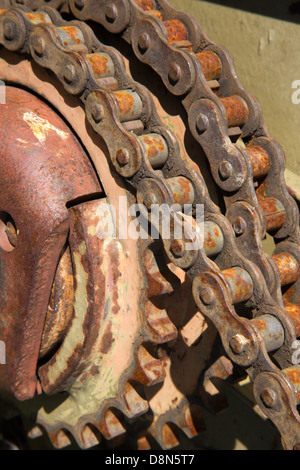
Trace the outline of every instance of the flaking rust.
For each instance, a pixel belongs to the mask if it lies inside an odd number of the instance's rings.
[[[36,114],[30,111],[23,114],[23,119],[26,123],[31,128],[32,132],[41,145],[46,141],[49,132],[51,131],[55,132],[57,136],[61,138],[62,140],[66,140],[69,136],[69,132],[62,131],[54,126],[48,121],[42,118]]]

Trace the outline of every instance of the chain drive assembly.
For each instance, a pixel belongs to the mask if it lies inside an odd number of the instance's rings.
[[[135,254],[143,252],[143,269],[134,274],[135,259],[128,259],[116,241],[99,239],[91,228],[101,224],[101,199],[69,207],[70,219],[69,248],[61,260],[61,278],[66,282],[71,256],[76,279],[86,277],[86,284],[95,286],[92,294],[89,289],[85,313],[81,314],[81,303],[75,299],[81,284],[77,281],[74,301],[70,293],[67,301],[74,306],[75,315],[58,350],[39,367],[37,381],[36,368],[38,357],[46,357],[50,350],[45,339],[42,352],[36,348],[24,356],[22,340],[18,344],[21,361],[0,380],[2,389],[10,389],[19,400],[31,399],[39,388],[48,395],[67,391],[68,397],[51,412],[41,409],[37,422],[47,430],[54,444],[59,447],[67,445],[71,433],[82,448],[98,443],[97,431],[109,440],[125,431],[117,412],[131,418],[144,414],[151,407],[154,418],[149,431],[164,449],[178,443],[169,423],[177,425],[191,438],[201,427],[201,412],[196,401],[190,406],[187,399],[197,388],[193,381],[205,368],[205,358],[197,364],[197,354],[189,351],[185,360],[195,363],[194,376],[186,379],[186,392],[178,396],[174,391],[168,358],[162,345],[159,357],[151,356],[149,345],[176,342],[180,352],[178,333],[166,304],[155,303],[153,299],[173,292],[173,302],[192,313],[193,342],[202,335],[204,316],[215,325],[228,358],[218,359],[223,378],[230,375],[231,362],[244,369],[253,383],[255,398],[261,410],[279,429],[285,449],[300,448],[300,421],[297,407],[300,402],[300,367],[293,362],[294,346],[300,333],[299,270],[300,262],[298,208],[288,192],[284,179],[284,152],[265,126],[260,105],[243,87],[237,77],[231,56],[226,49],[212,42],[203,32],[198,22],[188,14],[176,10],[165,0],[72,0],[66,1],[15,0],[2,2],[0,13],[0,38],[4,62],[7,54],[14,53],[30,63],[34,75],[36,69],[49,73],[66,98],[78,101],[90,126],[106,145],[110,166],[133,199],[148,209],[143,216],[151,218],[151,204],[176,206],[178,210],[171,212],[172,226],[184,218],[183,207],[189,203],[195,210],[198,204],[204,205],[204,247],[186,249],[195,231],[195,218],[189,217],[190,229],[180,238],[165,239],[158,223],[162,244],[159,249],[178,284],[169,283],[157,263],[156,253],[148,243],[140,242]],[[120,53],[112,47],[102,44],[87,21],[101,25],[107,32],[121,37],[130,45],[139,62],[151,67],[161,79],[165,88],[177,105],[185,110],[189,130],[201,156],[209,162],[211,174],[222,200],[222,211],[212,199],[204,178],[196,164],[184,158],[179,137],[161,118],[150,92],[129,76]],[[135,320],[130,319],[126,307],[127,297],[139,299]],[[103,291],[95,287],[111,283],[110,306],[102,306]],[[102,162],[89,151],[92,163],[104,187]],[[272,256],[265,253],[263,244],[266,234],[274,240],[275,250]],[[117,281],[123,272],[131,281],[126,293],[120,291]],[[0,332],[15,350],[15,338],[9,325]],[[146,397],[139,396],[133,384],[137,382],[146,386]],[[88,193],[99,193],[98,183],[92,182]],[[104,393],[106,377],[110,377],[109,393]],[[75,17],[72,21],[65,21],[60,13]],[[10,65],[12,85],[15,64],[11,61]],[[39,334],[47,335],[41,321]],[[77,331],[89,331],[86,336],[80,337]],[[155,395],[150,389],[161,384]],[[114,315],[114,308],[119,308],[122,314]],[[61,311],[68,312],[67,305],[61,305]],[[9,73],[0,78],[9,82]],[[78,193],[67,199],[77,200]],[[140,446],[147,446],[144,436]],[[186,274],[190,281],[182,281]]]

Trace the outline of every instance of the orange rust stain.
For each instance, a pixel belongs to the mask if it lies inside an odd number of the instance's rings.
[[[270,168],[270,158],[266,150],[261,147],[257,146],[251,146],[246,149],[247,152],[250,158],[253,170],[253,177],[255,178],[259,178],[266,175],[268,172]]]
[[[295,386],[297,391],[296,395],[298,401],[300,398],[300,388],[299,390],[300,382],[300,372],[299,368],[295,368],[286,369],[285,372],[285,374],[289,379]]]
[[[263,199],[259,197],[258,199],[261,207],[265,213],[266,217],[267,225],[267,231],[272,231],[277,230],[283,226],[286,220],[286,212],[278,206],[278,200],[275,198],[265,198]]]
[[[265,320],[260,318],[260,319],[257,318],[253,320],[253,322],[257,328],[261,333],[261,334],[265,334],[268,330],[268,326],[266,321]],[[273,332],[274,333],[269,333],[268,336],[270,340],[273,339],[276,341],[280,339],[281,338],[281,334],[278,332],[277,334]]]
[[[112,291],[112,297],[113,305],[111,309],[113,314],[117,315],[120,310],[120,306],[118,302],[118,285],[119,279],[122,275],[119,269],[120,260],[119,259],[119,255],[118,251],[116,247],[109,247],[110,263],[110,272],[112,276],[111,282],[112,280],[113,285],[110,287]]]
[[[300,370],[297,368],[292,368],[287,370],[286,369],[286,374],[292,381],[292,382],[296,384],[300,384]]]
[[[93,70],[94,73],[96,77],[101,76],[105,74],[109,71],[108,62],[108,58],[104,56],[96,54],[89,54],[91,55],[87,55],[87,57],[92,66]]]
[[[41,22],[45,23],[47,22],[44,15],[42,13],[38,13],[38,12],[36,13],[26,13],[26,17],[33,23],[37,23]]]
[[[282,286],[286,285],[291,284],[297,280],[299,276],[299,266],[297,262],[293,256],[288,253],[280,253],[272,256],[272,257],[276,264],[278,268],[280,276]]]
[[[165,147],[164,146],[163,142],[160,139],[156,138],[151,138],[147,136],[146,138],[146,135],[143,139],[143,141],[147,146],[147,154],[149,159],[155,158],[159,153],[159,152],[163,152]]]
[[[288,315],[291,319],[294,324],[296,330],[296,334],[298,338],[300,335],[300,305],[294,304],[291,303],[287,301],[287,298],[284,298],[285,304],[285,309]]]
[[[256,194],[258,199],[262,199],[266,198],[267,186],[266,182],[264,180],[259,186],[256,191]]]
[[[228,127],[235,127],[244,125],[247,121],[249,116],[249,109],[246,103],[243,99],[236,95],[235,96],[220,98],[225,108],[227,114],[228,122]]]
[[[100,353],[105,354],[107,354],[110,350],[112,346],[112,345],[115,340],[112,334],[111,330],[112,322],[109,322],[109,323],[102,338],[101,344],[99,349]]]
[[[206,51],[198,54],[196,54],[201,65],[206,80],[211,80],[218,79],[221,77],[222,71],[222,64],[220,58],[214,52],[210,51]]]
[[[175,204],[176,203],[181,204],[181,205],[190,203],[192,202],[193,188],[191,184],[187,178],[183,177],[177,177],[174,182],[170,182],[172,186],[174,197]]]
[[[246,299],[251,295],[252,289],[252,285],[249,285],[245,279],[239,275],[235,268],[230,268],[223,271],[224,276],[228,282],[230,282],[230,285],[234,286],[233,289],[232,293],[233,297],[233,302],[236,303],[240,302]]]
[[[121,92],[118,91],[114,92],[115,97],[116,96],[118,103],[121,116],[123,116],[127,115],[132,112],[132,109],[134,105],[134,98],[129,94],[119,91]]]
[[[67,26],[60,29],[62,29],[68,34],[71,39],[72,42],[76,44],[80,44],[80,40],[77,35],[77,28],[74,26]]]
[[[184,41],[188,39],[187,29],[186,28],[184,24],[179,20],[174,19],[176,20],[164,21],[164,24],[167,30],[169,43],[172,44],[173,42],[180,41]]]
[[[154,10],[155,8],[155,4],[154,0],[135,0],[135,2],[139,7],[145,11]]]
[[[162,21],[163,20],[163,16],[161,12],[156,10],[150,10],[152,11],[148,11],[147,13],[158,18]]]
[[[216,242],[214,238],[212,236],[210,231],[207,231],[205,235],[205,242],[204,242],[206,247],[213,248],[216,246]]]
[[[294,286],[290,286],[287,290],[286,289],[283,295],[284,302],[287,304],[290,302],[292,302],[293,296],[294,296],[296,291]]]
[[[213,229],[214,234],[218,239],[221,235],[221,230],[218,229],[217,226],[214,226]]]

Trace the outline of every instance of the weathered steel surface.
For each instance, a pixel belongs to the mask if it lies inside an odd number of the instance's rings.
[[[1,366],[1,388],[12,391],[18,399],[26,399],[35,395],[37,381],[35,372],[44,322],[55,272],[59,257],[67,238],[69,229],[69,217],[66,205],[77,199],[99,193],[102,191],[87,157],[70,130],[60,118],[44,103],[33,95],[20,89],[6,87],[6,104],[1,105],[1,186],[0,205],[2,217],[1,228],[1,300],[2,310],[0,330],[0,337],[6,343],[7,353],[7,364]],[[14,249],[6,249],[5,225],[7,214],[13,221],[17,235]]]

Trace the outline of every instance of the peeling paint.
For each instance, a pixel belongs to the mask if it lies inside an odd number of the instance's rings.
[[[23,116],[23,120],[28,124],[32,131],[34,135],[38,140],[41,145],[46,141],[49,131],[53,131],[56,132],[57,136],[64,140],[68,139],[69,133],[63,131],[59,129],[54,126],[47,120],[40,117],[36,114],[32,112],[26,112]]]

